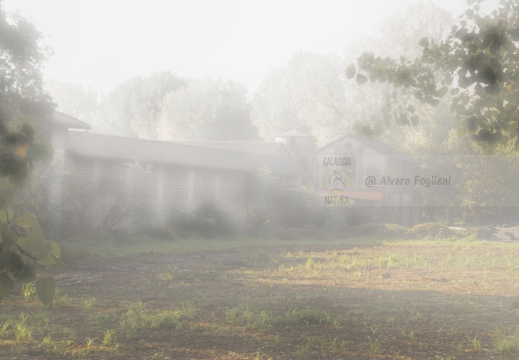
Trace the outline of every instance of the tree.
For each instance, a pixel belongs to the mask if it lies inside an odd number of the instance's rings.
[[[117,135],[153,139],[158,138],[157,125],[163,102],[166,95],[181,89],[187,85],[187,81],[169,72],[153,73],[149,78],[133,78],[119,85],[102,100],[90,121],[94,131]]]
[[[324,144],[336,138],[339,129],[347,128],[349,119],[347,101],[345,97],[345,83],[343,77],[343,63],[339,56],[332,54],[320,54],[309,52],[295,54],[286,66],[272,70],[262,82],[258,90],[254,95],[252,101],[252,121],[259,128],[261,136],[267,140],[273,140],[275,136],[294,129],[314,136],[319,144]]]
[[[17,200],[17,195],[26,193],[27,189],[23,187],[32,165],[36,160],[49,159],[49,151],[37,140],[35,128],[29,124],[45,118],[52,109],[50,99],[44,91],[40,69],[48,53],[41,41],[41,36],[25,18],[5,13],[0,0],[0,300],[6,296],[14,286],[14,282],[30,282],[36,279],[36,289],[39,299],[46,304],[51,304],[54,297],[54,281],[52,277],[37,276],[36,265],[50,265],[55,264],[62,266],[58,243],[45,240],[37,218],[23,207]]]
[[[353,124],[360,119],[369,119],[377,113],[376,109],[384,103],[384,95],[387,90],[387,84],[370,83],[361,87],[346,81],[344,74],[344,65],[353,61],[359,52],[376,51],[387,57],[397,53],[418,54],[422,49],[416,44],[421,37],[431,36],[438,40],[445,38],[452,25],[452,16],[446,11],[436,6],[429,1],[422,1],[392,14],[382,23],[381,36],[361,38],[346,46],[342,57],[332,53],[324,54],[305,52],[297,54],[283,67],[272,70],[261,84],[252,101],[253,106],[252,115],[253,122],[259,127],[261,135],[266,139],[272,139],[278,134],[294,129],[313,135],[319,145],[324,145],[344,134],[353,130]],[[400,145],[403,134],[399,133],[397,137],[391,137],[386,135],[386,140],[390,139],[393,144]]]
[[[158,139],[163,140],[258,140],[257,130],[252,123],[250,117],[251,108],[247,96],[247,90],[243,85],[229,81],[210,79],[194,79],[189,82],[188,86],[166,96],[162,105],[158,127]]]
[[[33,25],[20,15],[6,13],[0,0],[0,116],[6,124],[13,124],[16,120],[21,118],[26,119],[38,117],[49,113],[50,98],[44,91],[42,76],[40,71],[49,54],[49,50],[43,45],[40,34]]]
[[[497,147],[510,144],[519,150],[519,123],[516,116],[519,102],[519,63],[518,59],[519,35],[519,5],[514,0],[502,0],[497,8],[487,15],[483,14],[481,10],[482,0],[470,0],[471,5],[457,24],[455,24],[446,40],[437,42],[425,37],[418,42],[422,49],[421,57],[411,60],[401,57],[397,60],[387,57],[377,57],[372,53],[364,53],[346,69],[346,76],[350,79],[355,78],[358,84],[365,84],[369,81],[390,84],[392,88],[388,93],[379,118],[371,124],[360,124],[359,129],[369,135],[373,135],[392,121],[401,124],[409,125],[417,123],[420,117],[415,108],[409,101],[413,99],[421,103],[433,106],[437,106],[442,98],[450,96],[451,109],[454,113],[460,135],[471,134],[471,139],[479,145],[484,152],[490,153]]]
[[[92,90],[86,88],[81,85],[61,82],[57,81],[46,81],[46,88],[56,105],[56,109],[64,113],[84,121],[90,122],[98,106],[98,93]]]

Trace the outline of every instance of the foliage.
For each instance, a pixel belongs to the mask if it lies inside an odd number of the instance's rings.
[[[23,187],[34,163],[41,160],[50,161],[52,157],[52,152],[49,147],[37,141],[35,128],[28,124],[36,118],[42,120],[51,112],[50,100],[44,91],[40,69],[47,57],[47,50],[41,43],[41,36],[32,24],[20,16],[5,13],[0,1],[0,300],[9,294],[15,282],[26,283],[36,280],[35,287],[38,298],[46,305],[50,305],[54,297],[54,279],[37,275],[36,265],[57,265],[64,269],[64,265],[60,259],[61,253],[58,243],[45,240],[37,217],[25,209],[17,199],[21,195],[27,194],[28,189]]]
[[[81,120],[90,121],[94,115],[99,105],[98,103],[99,93],[84,87],[81,85],[48,80],[50,81],[46,81],[46,88],[56,104],[56,109],[64,113]]]
[[[185,87],[169,94],[164,97],[157,129],[158,139],[163,140],[218,140],[222,141],[249,140],[258,140],[257,130],[250,120],[251,107],[247,98],[247,90],[243,85],[229,81],[206,79],[193,79]]]
[[[164,226],[156,224],[149,224],[139,229],[138,231],[141,235],[146,236],[152,238],[166,240],[172,240],[174,239],[174,235],[172,231],[168,228]]]
[[[13,287],[15,282],[27,283],[36,280],[36,292],[39,299],[46,305],[50,305],[54,297],[54,280],[50,277],[37,277],[36,265],[58,265],[61,269],[66,268],[60,259],[61,251],[57,243],[45,240],[38,219],[18,202],[15,185],[23,192],[24,181],[29,171],[29,163],[42,155],[37,146],[32,128],[24,124],[18,132],[4,133],[0,145],[0,235],[0,299],[6,296]]]
[[[171,227],[176,233],[187,236],[198,235],[208,238],[235,234],[237,231],[237,225],[235,220],[231,213],[224,208],[219,204],[215,202],[203,202],[191,213],[173,209],[169,221]]]
[[[279,239],[288,240],[311,239],[318,239],[324,241],[331,239],[331,234],[327,231],[316,227],[312,225],[305,225],[297,228],[289,227],[278,227],[272,232],[272,236]]]
[[[47,58],[49,51],[42,43],[41,35],[31,23],[20,15],[6,13],[0,0],[0,117],[3,121],[3,125],[10,124],[21,118],[26,118],[30,116],[39,115],[49,109],[49,98],[45,93],[40,70]]]
[[[445,226],[439,223],[430,222],[428,223],[424,223],[413,226],[408,233],[408,238],[432,238],[436,239],[438,238],[459,237],[463,236],[458,231],[452,230]]]
[[[403,238],[411,230],[404,226],[396,224],[386,224],[369,223],[353,226],[346,230],[349,236],[382,236],[387,239]]]
[[[93,129],[97,132],[125,136],[144,138],[158,138],[157,127],[163,102],[168,93],[177,91],[188,84],[185,80],[169,72],[157,72],[146,78],[139,77],[127,80],[119,85],[103,98],[90,119]],[[61,97],[63,106],[71,107],[66,98]]]
[[[519,25],[519,13],[516,2],[511,0],[502,0],[497,8],[487,15],[480,12],[482,0],[471,0],[469,8],[452,30],[446,41],[437,42],[424,36],[418,43],[423,49],[421,58],[410,60],[402,56],[398,60],[387,57],[377,57],[372,53],[364,53],[345,70],[347,78],[356,80],[361,86],[369,81],[390,84],[392,89],[387,95],[385,103],[381,110],[381,116],[370,125],[359,123],[357,129],[368,135],[375,135],[392,121],[404,125],[416,125],[420,117],[415,108],[408,100],[413,99],[432,106],[437,106],[442,98],[450,96],[451,110],[455,113],[460,135],[467,133],[486,152],[490,152],[500,145],[510,144],[519,150],[519,126],[515,114],[519,100],[519,88],[517,80],[519,69],[518,55]]]
[[[320,54],[308,52],[295,54],[286,66],[272,70],[261,83],[252,100],[252,120],[258,127],[263,138],[267,140],[274,140],[275,136],[294,129],[314,136],[319,144],[326,143],[337,136],[337,131],[344,131],[344,121],[348,113],[347,100],[345,96],[345,86],[342,73],[342,62],[339,56],[328,54]]]

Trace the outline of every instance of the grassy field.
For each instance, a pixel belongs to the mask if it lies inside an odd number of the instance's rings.
[[[163,242],[106,245],[105,249],[96,246],[97,251],[112,254],[88,265],[86,260],[58,278],[59,296],[50,310],[35,300],[31,286],[20,288],[0,304],[0,359],[378,359],[517,359],[519,355],[519,242],[484,242],[472,239],[384,240],[359,238],[346,240],[316,240],[294,241],[266,240],[179,240]]]

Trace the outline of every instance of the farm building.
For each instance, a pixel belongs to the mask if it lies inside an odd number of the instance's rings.
[[[355,200],[355,206],[381,218],[375,220],[398,222],[407,224],[416,222],[410,210],[410,198],[413,194],[389,191],[380,187],[367,188],[360,179],[370,174],[384,173],[400,176],[412,166],[412,160],[377,140],[369,140],[353,135],[347,135],[317,150],[311,137],[294,131],[278,136],[274,142],[258,141],[178,141],[170,142],[139,139],[92,133],[88,131],[88,124],[56,111],[54,116],[53,143],[57,154],[53,168],[64,175],[61,192],[55,189],[54,194],[60,194],[65,203],[64,212],[79,211],[93,223],[101,224],[114,206],[126,203],[144,203],[158,210],[174,207],[188,213],[204,202],[217,202],[237,212],[251,208],[251,195],[256,192],[254,178],[263,170],[277,180],[277,184],[288,191],[299,192],[296,182],[316,191],[321,189],[322,177],[319,168],[322,157],[346,156],[354,160],[355,181],[346,189],[350,198]],[[372,208],[383,205],[379,211],[373,213]],[[306,202],[306,206],[317,206],[317,203]]]

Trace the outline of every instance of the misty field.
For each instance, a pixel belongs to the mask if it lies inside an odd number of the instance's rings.
[[[0,304],[0,359],[71,359],[511,359],[519,356],[519,242],[485,242],[467,239],[389,241],[366,239],[328,241],[231,241],[220,247],[217,240],[192,240],[181,245],[177,242],[166,243],[160,251],[97,261],[96,265],[81,265],[58,277],[59,295],[52,308],[48,309],[35,300],[31,287],[21,288]]]

